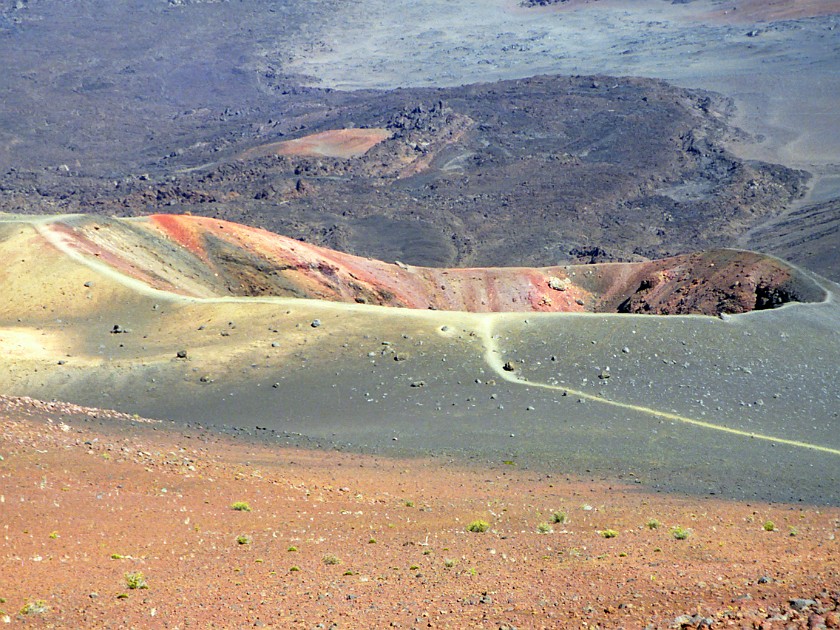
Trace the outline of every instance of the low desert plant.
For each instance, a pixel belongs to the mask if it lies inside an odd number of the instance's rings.
[[[405,506],[410,508],[415,506],[413,505],[415,505],[413,501],[409,500],[406,500],[404,504]]]
[[[552,522],[556,524],[565,524],[568,519],[566,512],[561,511],[557,511],[552,514]]]
[[[236,538],[236,542],[241,545],[248,545],[252,543],[253,539],[249,536],[245,534],[241,534]]]
[[[298,550],[298,548],[297,547],[292,545],[291,547],[290,545],[287,549],[288,552],[297,552]]]
[[[618,536],[619,532],[615,530],[611,529],[601,530],[600,535],[605,538],[614,538]]]
[[[490,529],[490,525],[487,521],[481,520],[475,520],[468,524],[466,528],[468,532],[481,533],[485,532]]]
[[[444,566],[447,568],[452,568],[457,564],[457,560],[453,559],[445,558],[444,561]]]
[[[646,526],[650,529],[656,529],[660,527],[661,523],[657,519],[653,518],[652,518],[647,521]]]
[[[690,530],[682,527],[683,526],[677,526],[672,528],[671,532],[674,538],[680,540],[687,539],[690,535]]]
[[[763,525],[763,529],[766,531],[771,532],[776,530],[776,527],[772,520],[767,520]]]
[[[231,504],[231,509],[235,511],[250,512],[251,509],[248,503],[243,501],[238,501]]]
[[[147,589],[149,588],[146,582],[144,574],[138,571],[124,573],[124,576],[126,584],[129,589]]]
[[[42,614],[48,611],[49,607],[44,600],[35,600],[26,603],[20,610],[20,615],[31,615]]]
[[[537,525],[537,532],[541,534],[548,534],[553,532],[553,528],[548,522],[543,522]]]
[[[336,555],[332,554],[327,554],[323,556],[323,562],[328,565],[335,565],[340,564],[340,559]]]
[[[293,566],[288,570],[291,572],[299,572],[300,570],[301,569],[297,566]]]

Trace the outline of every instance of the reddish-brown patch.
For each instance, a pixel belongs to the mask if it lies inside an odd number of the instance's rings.
[[[0,397],[0,510],[4,531],[0,544],[0,616],[44,627],[231,627],[309,628],[336,623],[345,628],[428,627],[610,628],[675,627],[682,615],[712,620],[712,627],[818,627],[819,618],[837,619],[840,585],[835,536],[840,522],[838,507],[729,502],[713,498],[661,494],[618,480],[521,471],[497,463],[471,468],[440,459],[399,460],[339,452],[297,450],[231,440],[199,427],[177,430],[150,426],[107,411]],[[141,571],[149,589],[129,590],[124,574]],[[43,599],[46,612],[17,616],[25,603]],[[492,528],[483,534],[466,532],[467,523],[484,518]],[[815,600],[804,612],[791,609],[791,598]],[[677,541],[670,530],[678,525],[691,531],[687,539]],[[551,523],[554,511],[566,513],[566,523]],[[251,512],[234,511],[231,505],[247,501]],[[598,534],[610,528],[618,534],[612,539]],[[773,521],[777,531],[764,531],[764,522]],[[541,522],[554,531],[539,534]]]
[[[296,139],[272,143],[255,147],[244,152],[238,157],[242,159],[251,159],[272,155],[314,157],[328,157],[346,159],[361,157],[373,147],[387,139],[391,136],[391,132],[386,129],[378,128],[330,130],[313,134]]]
[[[725,7],[702,17],[731,22],[747,23],[754,22],[767,22],[800,19],[825,15],[840,14],[840,3],[835,0],[737,0],[726,3]]]
[[[207,227],[206,219],[182,215],[156,214],[149,217],[152,224],[157,226],[170,238],[178,243],[188,251],[202,260],[207,260],[207,256],[198,227]]]

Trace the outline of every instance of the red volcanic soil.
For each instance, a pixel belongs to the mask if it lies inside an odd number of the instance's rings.
[[[204,217],[155,215],[139,220],[79,218],[58,221],[43,228],[60,245],[96,259],[155,288],[198,297],[257,296],[295,297],[350,303],[362,303],[405,308],[477,312],[615,312],[663,314],[705,314],[738,313],[774,307],[793,301],[820,301],[825,293],[814,281],[786,263],[765,255],[739,250],[714,250],[648,262],[573,265],[539,268],[427,268],[363,258],[315,246],[255,228]]]
[[[723,8],[710,14],[710,17],[732,22],[766,22],[799,19],[840,13],[840,4],[835,0],[736,0],[732,2],[726,2]]]
[[[712,19],[730,22],[766,22],[799,19],[840,13],[840,4],[835,0],[730,0],[718,3],[721,8],[711,12],[695,15],[702,19]],[[564,10],[572,10],[588,7],[630,8],[633,3],[621,0],[512,0],[512,5],[517,8],[526,7],[530,9],[536,8],[549,9],[553,11]]]
[[[305,136],[301,138],[262,145],[248,150],[239,155],[239,159],[252,159],[271,155],[317,157],[330,157],[344,159],[360,157],[366,153],[373,147],[387,139],[392,135],[388,129],[374,128],[360,129],[349,129],[331,130]]]
[[[124,414],[55,403],[0,397],[0,599],[0,621],[47,627],[104,628],[128,627],[417,628],[644,628],[840,628],[840,567],[837,562],[840,508],[728,502],[719,499],[652,493],[628,480],[536,474],[500,464],[467,467],[441,459],[402,460],[325,451],[305,451],[231,439],[197,427],[180,428],[128,419]],[[130,589],[125,576],[141,574],[147,588]],[[483,534],[467,531],[468,523],[481,519],[490,527]],[[231,509],[235,502],[247,502],[250,512]]]

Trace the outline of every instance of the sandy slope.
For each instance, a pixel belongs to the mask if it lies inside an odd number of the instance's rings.
[[[380,453],[415,454],[444,453],[467,461],[513,461],[545,471],[633,474],[647,486],[703,495],[825,504],[840,504],[836,363],[840,352],[838,309],[832,283],[814,279],[826,292],[823,301],[728,317],[526,313],[471,313],[389,308],[280,297],[192,297],[153,288],[104,258],[48,246],[43,226],[7,222],[5,282],[11,297],[0,310],[0,330],[9,331],[5,370],[0,378],[2,392],[102,406],[257,435],[272,443],[327,444]],[[39,352],[20,351],[21,339]]]

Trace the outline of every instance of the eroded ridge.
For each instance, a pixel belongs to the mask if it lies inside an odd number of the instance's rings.
[[[814,280],[779,259],[748,251],[721,249],[638,263],[614,263],[544,267],[464,268],[440,269],[385,262],[337,252],[258,229],[214,219],[181,215],[155,215],[137,220],[73,217],[53,222],[45,228],[64,246],[158,289],[195,297],[291,297],[416,309],[476,312],[570,312],[716,315],[774,308],[789,302],[823,301],[826,293]]]

